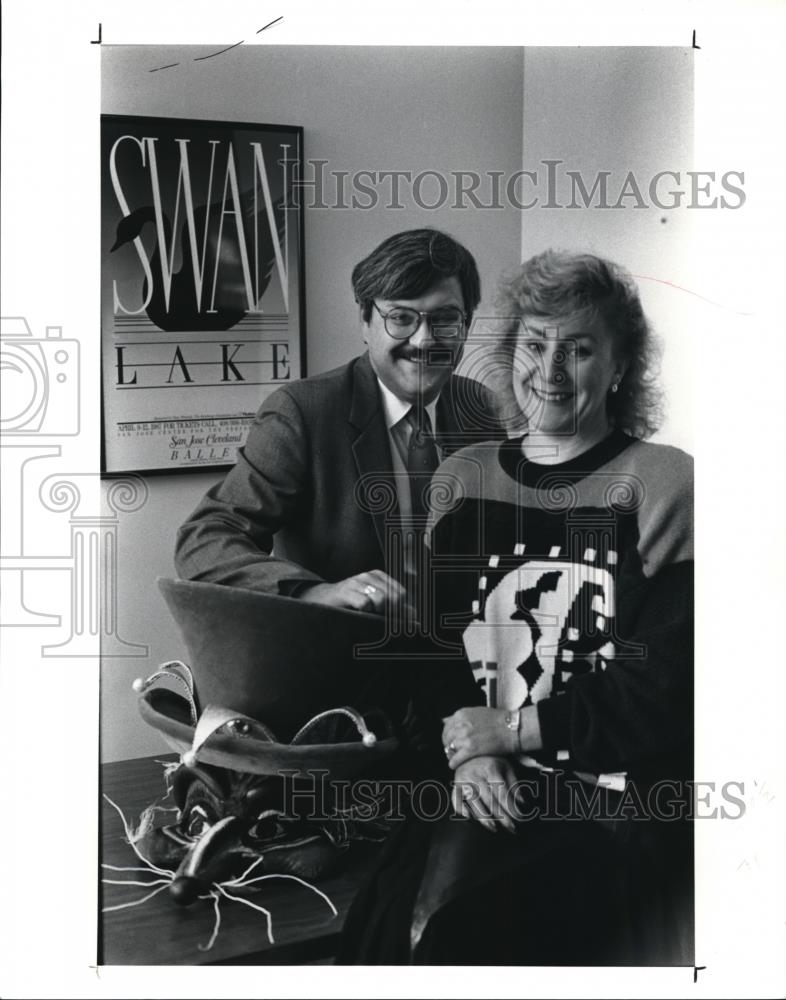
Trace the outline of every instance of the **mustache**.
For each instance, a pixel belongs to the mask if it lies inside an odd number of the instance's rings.
[[[453,350],[449,347],[442,345],[430,345],[425,348],[420,348],[409,345],[403,345],[394,352],[396,357],[420,363],[425,363],[432,366],[453,365],[455,359]]]

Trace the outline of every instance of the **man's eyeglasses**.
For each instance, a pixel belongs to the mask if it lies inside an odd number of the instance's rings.
[[[432,336],[438,340],[455,340],[463,335],[466,324],[466,316],[458,307],[448,306],[431,311],[420,311],[406,307],[395,307],[387,313],[383,313],[375,303],[372,304],[383,319],[387,334],[397,340],[405,340],[414,334],[419,327],[423,318],[427,319]]]

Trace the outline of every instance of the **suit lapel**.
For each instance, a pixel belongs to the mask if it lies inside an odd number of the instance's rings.
[[[366,353],[355,364],[353,375],[353,395],[350,410],[350,423],[355,431],[352,448],[357,470],[359,488],[362,492],[364,508],[371,511],[375,529],[381,549],[384,555],[387,524],[387,520],[398,512],[398,501],[395,480],[393,475],[389,436],[385,423],[384,414],[376,378]],[[382,502],[377,502],[381,496]]]

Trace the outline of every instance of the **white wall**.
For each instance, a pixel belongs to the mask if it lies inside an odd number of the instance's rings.
[[[102,112],[303,125],[306,158],[329,160],[329,170],[434,170],[444,172],[461,169],[515,171],[521,162],[522,49],[298,47],[252,47],[218,59],[195,62],[193,57],[213,49],[134,46],[102,48]],[[394,231],[428,225],[444,229],[473,250],[485,288],[492,289],[494,276],[517,259],[520,240],[520,214],[512,208],[481,213],[447,207],[429,212],[402,198],[403,210],[308,210],[305,217],[307,360],[309,374],[327,370],[359,354],[363,346],[350,284],[351,267]],[[192,473],[147,477],[148,499],[142,510],[121,516],[119,531],[119,632],[124,640],[148,645],[147,658],[105,658],[102,669],[102,756],[107,761],[162,752],[162,739],[138,720],[131,684],[134,677],[149,674],[162,660],[184,656],[183,644],[155,586],[156,576],[173,576],[172,553],[175,530],[217,476]],[[436,201],[435,193],[424,186],[422,201]],[[152,73],[149,69],[179,62],[175,69]]]
[[[692,209],[661,209],[651,204],[648,189],[651,178],[662,169],[681,173],[681,187],[686,188],[686,171],[693,169],[693,51],[689,48],[542,48],[526,48],[524,66],[523,169],[536,171],[546,200],[544,160],[560,160],[556,201],[563,206],[571,203],[571,189],[565,170],[580,171],[589,190],[598,171],[610,171],[608,203],[615,204],[627,174],[633,172],[648,208],[633,207],[635,199],[624,200],[625,209],[535,208],[522,212],[521,251],[523,260],[547,247],[590,251],[620,263],[637,277],[643,306],[664,346],[662,374],[667,396],[666,423],[653,440],[666,441],[692,451],[691,382],[694,334],[703,314],[690,292],[681,290],[690,285]],[[659,200],[668,205],[668,182],[659,186]],[[528,186],[519,197],[525,202],[530,192]]]

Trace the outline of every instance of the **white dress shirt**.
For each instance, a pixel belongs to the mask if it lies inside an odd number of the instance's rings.
[[[385,421],[389,438],[393,470],[403,534],[403,565],[407,587],[413,604],[417,598],[416,587],[418,558],[415,552],[415,533],[412,529],[412,508],[407,456],[410,440],[414,431],[406,417],[413,405],[398,398],[378,379],[383,406]],[[436,415],[437,397],[425,407],[430,419],[434,434],[438,457],[441,461],[444,456],[437,442],[436,427]]]
[[[390,442],[392,461],[400,513],[405,523],[411,521],[411,499],[407,463],[407,454],[413,430],[410,422],[405,419],[413,405],[398,398],[377,378],[381,393],[386,425]],[[437,396],[432,402],[426,405],[425,409],[430,418],[440,461],[444,457],[438,443],[436,435],[436,418]]]

